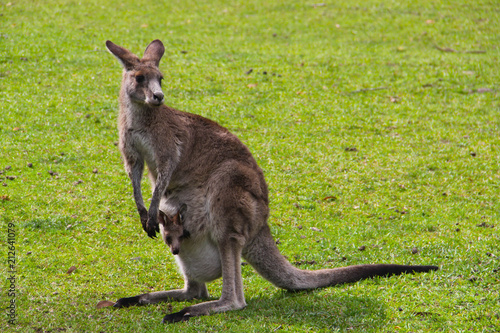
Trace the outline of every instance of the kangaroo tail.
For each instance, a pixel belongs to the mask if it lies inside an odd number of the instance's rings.
[[[270,232],[269,226],[266,224],[260,231],[253,240],[246,245],[243,252],[243,256],[256,270],[263,277],[278,287],[289,290],[303,290],[314,289],[346,283],[350,283],[376,276],[385,276],[396,275],[405,273],[426,272],[434,270],[439,270],[437,266],[402,265],[390,264],[375,264],[357,265],[331,269],[324,269],[312,271],[298,269],[290,264],[280,253]]]

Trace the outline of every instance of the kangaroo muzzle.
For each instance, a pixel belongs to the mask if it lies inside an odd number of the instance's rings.
[[[149,91],[146,95],[146,103],[152,105],[158,106],[162,104],[164,101],[164,96],[163,92],[159,83],[155,82],[150,82],[149,87]]]

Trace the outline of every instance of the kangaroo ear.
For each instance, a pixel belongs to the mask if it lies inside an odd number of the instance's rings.
[[[147,47],[145,51],[144,55],[142,59],[143,62],[148,62],[153,63],[157,68],[159,65],[160,59],[161,59],[164,53],[165,49],[163,44],[159,39],[152,41]]]
[[[126,70],[131,70],[138,62],[139,64],[139,58],[128,50],[122,47],[115,44],[108,40],[107,42],[106,40],[106,46],[109,52],[115,56]]]

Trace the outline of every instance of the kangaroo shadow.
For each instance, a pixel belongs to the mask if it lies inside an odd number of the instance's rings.
[[[277,329],[281,326],[284,328],[305,331],[314,330],[327,331],[353,329],[375,329],[384,327],[387,320],[385,306],[382,302],[376,301],[368,297],[345,295],[340,296],[326,295],[318,291],[308,291],[294,292],[280,291],[268,297],[252,297],[247,294],[247,310],[255,310],[238,312],[238,316],[243,319],[255,317],[257,311],[262,321],[275,325]]]

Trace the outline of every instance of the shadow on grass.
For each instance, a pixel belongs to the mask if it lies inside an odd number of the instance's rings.
[[[367,297],[362,297],[345,295],[338,297],[318,293],[314,291],[292,292],[282,291],[273,297],[267,298],[258,297],[254,298],[247,298],[247,311],[238,312],[239,316],[253,320],[268,321],[275,324],[277,329],[298,329],[305,330],[309,329],[330,331],[334,330],[357,329],[363,328],[373,330],[382,327],[386,321],[386,317],[384,305]]]
[[[292,293],[288,292],[279,292],[268,297],[247,297],[247,307],[242,310],[191,318],[188,322],[160,325],[161,319],[165,314],[178,311],[186,306],[199,303],[200,302],[172,302],[170,306],[166,303],[123,309],[96,310],[96,316],[103,316],[107,313],[116,316],[113,320],[116,325],[128,324],[133,316],[140,316],[141,320],[135,324],[142,329],[163,330],[168,327],[174,331],[188,331],[207,332],[218,331],[285,332],[289,331],[294,332],[326,332],[351,330],[358,331],[379,331],[387,325],[385,305],[367,297],[349,296],[332,297],[332,295],[324,295],[307,292]],[[175,307],[173,312],[171,306]]]
[[[68,216],[52,216],[54,217],[42,218],[37,218],[25,221],[22,222],[20,226],[27,229],[32,230],[57,231],[55,230],[66,230],[75,220]]]

